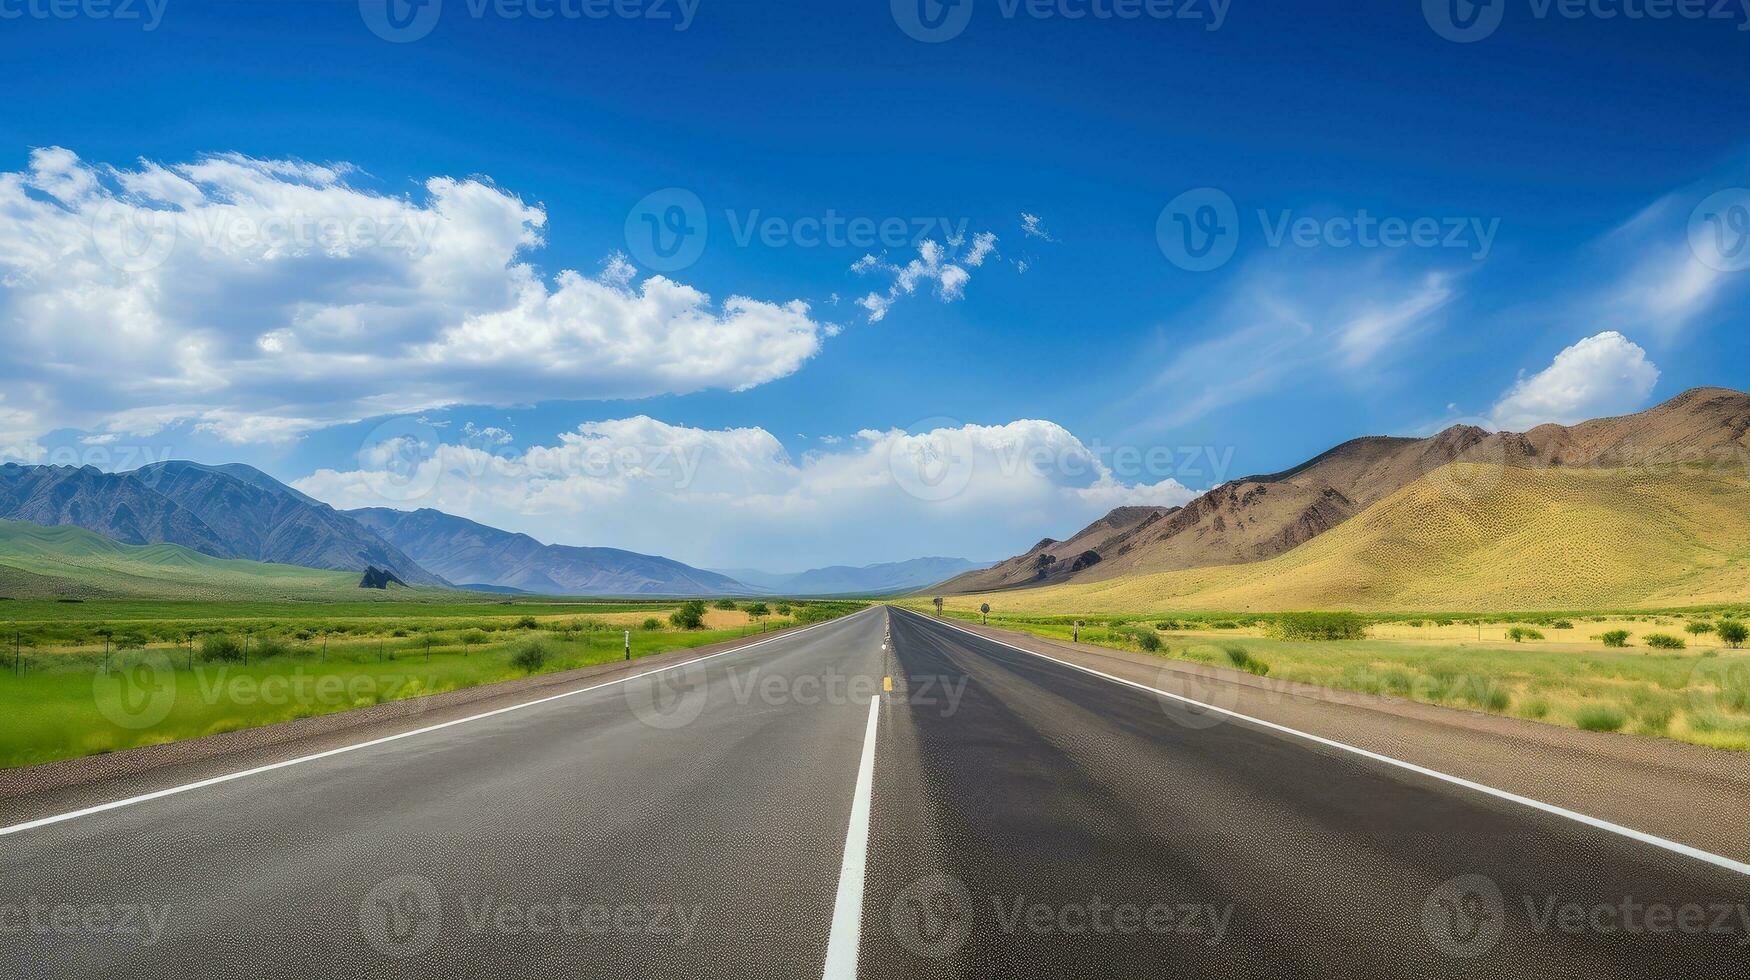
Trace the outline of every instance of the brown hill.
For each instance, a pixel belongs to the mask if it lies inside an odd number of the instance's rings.
[[[1640,470],[1663,475],[1682,468],[1750,467],[1750,394],[1723,388],[1697,388],[1637,414],[1592,420],[1569,426],[1546,424],[1525,433],[1491,432],[1472,426],[1454,426],[1428,438],[1364,437],[1346,442],[1286,472],[1241,478],[1218,486],[1181,509],[1121,508],[1062,544],[1048,540],[1028,552],[987,569],[957,577],[939,588],[950,593],[987,591],[1264,560],[1281,555],[1327,531],[1428,474],[1443,491],[1461,497],[1474,497],[1479,488],[1468,481],[1487,480],[1502,467],[1584,467]],[[1435,472],[1453,461],[1486,464]]]

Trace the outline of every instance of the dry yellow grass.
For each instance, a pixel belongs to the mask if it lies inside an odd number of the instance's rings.
[[[1403,488],[1357,516],[1284,555],[1262,562],[1126,576],[1103,581],[949,598],[955,609],[975,609],[983,600],[1012,613],[1109,613],[1177,610],[1272,611],[1303,609],[1498,611],[1664,607],[1738,601],[1750,594],[1750,479],[1738,471],[1651,473],[1644,470],[1527,469],[1453,463]]]

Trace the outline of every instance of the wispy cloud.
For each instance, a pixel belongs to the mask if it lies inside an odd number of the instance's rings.
[[[964,240],[950,239],[947,247],[929,238],[920,243],[917,257],[901,265],[889,262],[883,257],[867,254],[853,264],[852,271],[862,275],[887,275],[893,280],[886,292],[872,292],[855,302],[867,311],[870,323],[882,320],[899,299],[915,294],[921,285],[933,284],[935,294],[942,303],[951,303],[963,298],[966,285],[971,279],[971,270],[982,266],[995,252],[997,236],[988,232],[981,232],[974,235],[964,254],[956,255],[949,251],[965,244]]]

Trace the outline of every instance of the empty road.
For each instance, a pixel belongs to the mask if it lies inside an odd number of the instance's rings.
[[[908,612],[875,609],[704,660],[421,734],[98,812],[0,832],[0,957],[26,977],[514,977],[1039,977],[1724,976],[1750,973],[1750,878],[1735,870],[1244,721],[1186,713],[1179,704]]]

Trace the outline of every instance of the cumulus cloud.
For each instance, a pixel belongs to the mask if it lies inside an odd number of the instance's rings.
[[[899,298],[915,294],[920,285],[934,283],[935,294],[942,303],[951,303],[964,297],[964,290],[971,277],[970,270],[980,267],[995,251],[997,236],[988,232],[976,233],[963,255],[951,256],[950,248],[957,250],[965,244],[963,240],[951,239],[946,247],[934,240],[926,239],[920,243],[917,257],[901,266],[867,253],[853,265],[852,270],[858,274],[891,276],[892,282],[886,293],[872,292],[855,302],[867,311],[869,322],[880,322]]]
[[[408,196],[376,192],[355,168],[222,154],[172,166],[144,160],[131,169],[91,165],[64,148],[35,150],[25,171],[0,174],[0,314],[9,342],[0,358],[8,398],[0,435],[22,437],[59,426],[109,432],[188,422],[231,441],[282,440],[333,422],[453,404],[634,397],[758,385],[795,372],[837,328],[814,320],[807,305],[730,295],[718,303],[695,287],[656,275],[639,282],[626,260],[612,256],[598,273],[538,273],[529,255],[544,244],[545,211],[483,178],[433,177]]]
[[[864,430],[839,445],[794,457],[764,428],[698,429],[641,417],[585,423],[550,444],[517,452],[476,441],[443,442],[436,430],[396,434],[362,449],[354,469],[322,469],[295,483],[300,490],[339,506],[431,507],[557,542],[613,546],[667,555],[698,564],[803,567],[847,560],[896,560],[931,553],[995,559],[1013,552],[1016,541],[1069,532],[1122,503],[1183,504],[1195,494],[1170,475],[1171,456],[1158,460],[1088,445],[1050,421],[1020,420],[997,426],[931,422],[907,429]]]
[[[1628,413],[1643,407],[1661,375],[1643,349],[1618,332],[1608,331],[1583,339],[1561,351],[1547,368],[1517,382],[1495,406],[1490,416],[1497,427],[1512,431],[1523,431],[1548,422],[1571,424],[1591,418]]]

